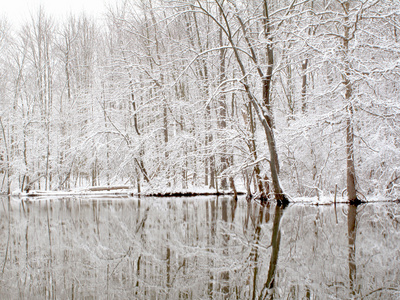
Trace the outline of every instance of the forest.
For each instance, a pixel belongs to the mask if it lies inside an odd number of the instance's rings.
[[[159,191],[236,190],[284,201],[291,197],[318,197],[342,192],[350,202],[366,198],[400,199],[400,2],[391,0],[186,0],[125,0],[110,4],[105,15],[96,19],[83,14],[57,19],[46,13],[45,7],[38,9],[22,26],[12,26],[5,16],[0,21],[0,183],[2,192],[38,190],[49,191],[69,190],[86,186],[128,186],[138,192]]]

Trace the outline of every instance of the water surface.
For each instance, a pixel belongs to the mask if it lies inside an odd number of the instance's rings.
[[[264,206],[241,199],[237,202],[228,197],[199,197],[195,198],[91,199],[50,199],[38,201],[22,201],[15,199],[2,198],[0,208],[0,299],[273,299],[400,299],[400,210],[398,204],[370,204],[357,207],[342,205],[335,210],[334,206],[312,206],[295,204],[283,209],[270,204]]]

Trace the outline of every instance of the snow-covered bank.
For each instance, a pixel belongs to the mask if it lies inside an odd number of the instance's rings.
[[[325,196],[321,197],[298,197],[290,198],[291,203],[298,203],[318,205],[331,205],[335,203],[335,200],[333,196]],[[397,199],[390,199],[382,197],[381,198],[372,196],[374,197],[367,198],[366,200],[363,200],[363,203],[367,203],[386,202],[393,202],[400,201]],[[336,198],[336,203],[348,203],[348,199],[341,197]]]
[[[20,199],[39,200],[53,198],[65,198],[72,197],[76,198],[83,197],[87,198],[116,199],[138,197],[187,197],[210,196],[232,196],[235,194],[231,191],[219,191],[211,189],[176,190],[178,191],[169,190],[161,191],[148,191],[140,193],[134,188],[127,186],[100,186],[96,187],[92,187],[82,188],[65,191],[48,191],[34,190],[27,192],[14,191],[11,195]],[[335,200],[334,195],[325,195],[327,196],[301,197],[289,197],[290,203],[295,204],[322,205],[331,205],[336,203],[340,204],[348,203],[347,197],[337,196]],[[367,203],[386,202],[400,202],[399,199],[390,199],[383,196],[376,195],[374,196],[366,197],[363,202]],[[239,197],[243,197],[247,194],[242,191],[238,191],[237,193]],[[259,201],[256,195],[251,198],[259,202]]]
[[[205,189],[183,190],[171,191],[173,190],[155,191],[147,191],[139,193],[136,189],[128,186],[98,186],[94,187],[81,188],[65,191],[49,191],[33,190],[26,192],[14,191],[11,196],[16,196],[20,198],[57,197],[75,197],[79,196],[94,197],[136,197],[140,196],[145,197],[184,197],[207,196],[213,196],[234,195],[234,193],[230,191],[218,191],[214,189]],[[238,191],[237,195],[245,195],[245,193]]]

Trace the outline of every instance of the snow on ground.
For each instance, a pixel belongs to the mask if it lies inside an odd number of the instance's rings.
[[[34,190],[26,192],[13,191],[12,196],[33,201],[58,198],[66,198],[70,197],[77,198],[82,197],[86,198],[107,199],[116,199],[137,197],[139,195],[136,189],[125,186],[117,187],[108,187],[93,187],[79,188],[67,191],[46,191]],[[154,191],[152,192],[148,190],[140,195],[143,197],[149,196],[153,197],[156,196],[175,197],[179,196],[186,197],[213,197],[217,196],[217,189],[195,188],[188,190],[184,189],[178,190],[166,189],[162,191]],[[330,205],[335,203],[335,199],[334,195],[326,195],[310,197],[291,197],[289,196],[290,203],[314,205]],[[378,195],[374,196],[366,197],[366,202],[389,202],[396,201],[396,199],[388,199],[387,197]],[[336,203],[347,203],[347,198],[340,195],[337,195],[336,199]],[[243,198],[246,196],[238,196]],[[239,193],[244,191],[238,191]]]

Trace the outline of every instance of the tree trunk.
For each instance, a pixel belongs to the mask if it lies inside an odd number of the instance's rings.
[[[263,83],[263,102],[265,109],[262,110],[265,122],[262,122],[266,133],[269,148],[270,162],[269,160],[271,176],[275,197],[279,204],[284,204],[288,202],[287,197],[283,194],[282,189],[279,182],[279,163],[275,140],[273,132],[273,116],[272,114],[270,96],[271,92],[272,74],[274,61],[273,56],[272,39],[270,29],[268,7],[267,1],[264,0],[264,34],[268,41],[267,48],[267,57],[268,63],[267,72],[266,76],[262,79]]]
[[[351,101],[352,95],[352,84],[350,80],[350,71],[349,50],[349,33],[350,29],[348,23],[349,19],[348,14],[350,4],[348,0],[343,5],[345,15],[344,20],[344,27],[343,50],[345,70],[343,77],[343,83],[345,86],[345,100],[347,104],[346,129],[346,160],[347,164],[346,168],[347,172],[347,187],[348,201],[351,203],[357,202],[356,183],[355,173],[354,158],[354,143],[353,120],[353,109]]]
[[[307,90],[307,73],[308,63],[308,59],[305,59],[302,64],[302,85],[301,90],[302,108],[302,113],[304,113],[306,112],[307,104],[306,98]]]
[[[219,45],[221,48],[219,51],[219,63],[220,61],[219,70],[219,83],[221,91],[219,96],[218,107],[218,117],[219,115],[218,123],[218,127],[222,141],[222,147],[220,157],[220,165],[219,169],[221,174],[228,168],[228,161],[226,151],[226,147],[225,136],[224,132],[226,131],[227,123],[226,125],[227,114],[226,97],[224,93],[224,81],[226,81],[226,65],[225,58],[226,50],[222,48],[224,47],[223,38],[223,33],[221,27],[219,30]],[[221,189],[225,191],[228,187],[227,177],[222,175],[221,182]]]
[[[257,162],[258,158],[256,145],[255,138],[255,129],[254,118],[252,109],[252,105],[249,105],[245,107],[247,107],[248,115],[248,120],[250,129],[251,139],[249,144],[250,152],[253,156],[254,161]],[[257,189],[258,189],[259,193],[263,193],[263,188],[261,176],[261,171],[258,162],[254,167],[255,176]],[[268,194],[264,195],[268,197]]]
[[[273,128],[273,117],[271,111],[270,94],[272,79],[273,63],[274,65],[273,57],[272,38],[270,34],[269,18],[268,11],[267,1],[264,0],[264,34],[268,42],[267,51],[268,66],[266,76],[262,71],[252,44],[247,34],[247,31],[244,24],[239,15],[236,15],[244,35],[244,38],[250,50],[250,52],[258,73],[261,78],[263,88],[262,95],[263,95],[261,104],[252,92],[248,79],[248,73],[241,58],[237,45],[233,40],[229,22],[220,3],[216,1],[227,28],[224,32],[226,33],[229,42],[231,46],[243,77],[241,81],[250,102],[255,109],[258,117],[264,129],[269,147],[270,161],[269,160],[270,166],[271,177],[274,188],[274,195],[279,205],[286,205],[289,201],[282,191],[279,180],[279,166],[277,150],[272,128]]]

